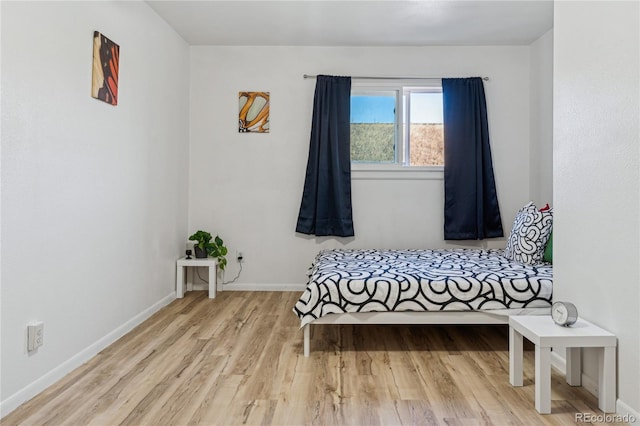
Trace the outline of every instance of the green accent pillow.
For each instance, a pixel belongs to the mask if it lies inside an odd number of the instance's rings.
[[[553,254],[552,243],[553,233],[551,233],[549,237],[549,239],[546,245],[543,257],[543,260],[546,262],[552,263]]]

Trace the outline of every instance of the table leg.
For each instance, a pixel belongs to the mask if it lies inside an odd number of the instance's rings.
[[[303,349],[304,355],[305,357],[309,357],[310,353],[310,324],[306,324],[303,328],[304,340]]]
[[[569,346],[566,350],[566,382],[571,386],[581,386],[581,348],[577,347],[569,348]]]
[[[216,297],[217,285],[217,265],[213,265],[208,267],[209,279],[209,298],[213,299]]]
[[[616,348],[613,346],[603,347],[599,352],[598,360],[599,364],[599,408],[606,413],[612,413],[616,412]]]
[[[509,379],[512,386],[523,386],[523,336],[513,328],[511,326],[509,329]]]
[[[547,414],[551,412],[551,372],[550,359],[551,347],[540,347],[540,345],[535,345],[535,405],[538,412],[542,414]]]
[[[185,271],[186,277],[186,291],[192,291],[193,289],[194,273],[196,272],[195,269],[197,267],[187,266]]]
[[[183,298],[184,296],[184,278],[183,273],[184,267],[178,265],[176,268],[176,297],[179,298]]]

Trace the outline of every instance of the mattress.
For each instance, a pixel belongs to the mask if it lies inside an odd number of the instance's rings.
[[[552,303],[553,265],[546,263],[532,265],[511,261],[502,255],[503,249],[391,250],[359,250],[337,249],[321,251],[316,257],[309,271],[309,280],[306,288],[293,309],[303,326],[322,316],[338,313],[410,311],[414,312],[433,311],[466,311],[491,310],[502,313],[525,308],[548,308]]]

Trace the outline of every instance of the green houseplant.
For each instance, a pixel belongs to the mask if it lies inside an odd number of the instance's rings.
[[[228,251],[222,239],[217,235],[214,239],[209,232],[199,230],[188,238],[191,241],[195,241],[194,248],[196,258],[205,258],[209,256],[217,258],[220,269],[224,270],[227,263],[225,255],[229,252]]]

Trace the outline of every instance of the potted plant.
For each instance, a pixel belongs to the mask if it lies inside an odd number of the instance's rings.
[[[188,238],[189,240],[197,242],[194,244],[195,256],[197,258],[205,258],[209,256],[217,258],[220,269],[224,270],[227,263],[226,257],[225,256],[228,251],[222,239],[217,235],[214,239],[209,232],[199,230]]]

